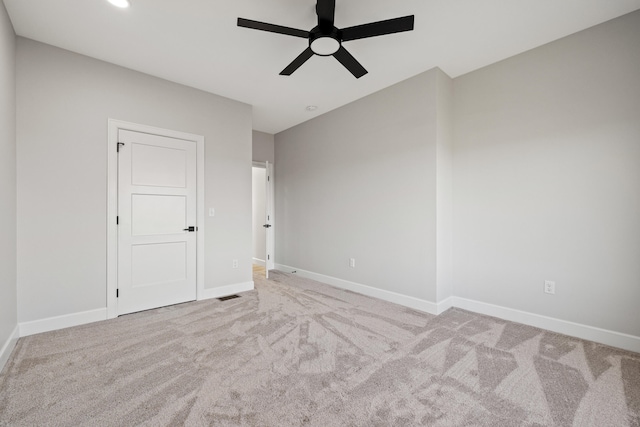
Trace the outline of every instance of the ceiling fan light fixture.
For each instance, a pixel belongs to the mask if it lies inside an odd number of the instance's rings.
[[[310,47],[313,52],[317,55],[322,56],[328,56],[332,55],[340,49],[340,42],[336,39],[332,37],[328,36],[323,36],[314,39],[310,43]]]
[[[115,6],[121,8],[127,8],[130,6],[130,2],[127,0],[108,0],[109,2],[110,3]]]
[[[308,31],[238,17],[237,26],[307,39],[309,42],[308,47],[280,72],[280,75],[289,76],[315,55],[324,56],[332,56],[348,70],[355,78],[359,78],[367,74],[367,70],[342,46],[343,42],[414,30],[414,15],[380,21],[339,29],[334,24],[336,0],[317,0],[316,11],[318,25]]]

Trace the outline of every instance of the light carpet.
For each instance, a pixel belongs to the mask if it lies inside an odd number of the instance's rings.
[[[518,324],[453,308],[437,317],[284,273],[272,272],[270,281],[256,277],[256,290],[227,301],[210,300],[157,309],[97,323],[21,338],[0,378],[0,426],[348,426],[640,426],[640,355]]]

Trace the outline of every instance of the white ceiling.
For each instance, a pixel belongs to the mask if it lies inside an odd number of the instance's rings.
[[[253,105],[254,129],[270,133],[276,133],[417,74],[437,66],[449,75],[455,77],[640,8],[639,0],[337,0],[335,24],[339,28],[415,14],[415,31],[347,42],[343,44],[370,73],[357,80],[333,58],[315,56],[288,78],[278,73],[308,46],[305,39],[236,27],[236,19],[240,17],[308,30],[316,25],[315,0],[133,0],[130,9],[117,9],[104,0],[4,0],[17,35],[29,38]],[[307,105],[319,106],[313,113],[305,110]]]

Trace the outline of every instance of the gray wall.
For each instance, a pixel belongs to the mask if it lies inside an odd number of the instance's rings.
[[[640,11],[617,19],[455,79],[454,278],[456,295],[462,297],[634,335],[640,336],[640,121]],[[556,296],[550,296],[542,292],[544,279],[557,281]]]
[[[17,106],[18,280],[19,321],[23,322],[101,308],[106,306],[106,251],[107,119],[111,118],[197,134],[205,136],[205,209],[216,208],[216,217],[206,217],[205,289],[251,281],[251,180],[252,122],[250,106],[26,39],[17,38]],[[240,259],[240,269],[232,269],[232,259]]]
[[[253,161],[260,162],[267,162],[274,163],[274,135],[254,130],[252,133],[253,142],[253,146],[252,150],[253,154]]]
[[[0,350],[4,346],[17,325],[16,254],[16,126],[15,63],[15,34],[3,4],[0,1],[0,155]]]
[[[276,262],[282,264],[433,302],[437,301],[437,213],[436,209],[438,136],[437,132],[438,82],[446,87],[448,77],[439,70],[434,69],[306,122],[276,135],[275,153],[276,175]],[[349,258],[356,258],[356,268],[349,268]]]
[[[455,79],[454,83],[438,70],[427,72],[276,135],[276,259],[278,263],[435,302],[454,296],[638,336],[640,327],[640,169],[640,11],[622,17]],[[557,295],[547,295],[542,292],[544,279],[557,281]],[[348,268],[349,257],[357,258],[356,269]]]
[[[453,295],[453,210],[453,149],[454,145],[453,134],[453,80],[441,71],[437,69],[436,96],[437,103],[436,120],[437,125],[436,130],[436,216],[437,240],[436,244],[437,262],[436,266],[437,302],[443,301]]]

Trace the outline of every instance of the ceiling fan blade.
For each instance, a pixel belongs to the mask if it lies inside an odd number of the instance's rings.
[[[322,30],[330,30],[334,27],[335,7],[335,0],[317,0],[316,11],[318,18],[318,24]]]
[[[289,76],[301,66],[309,59],[314,55],[314,54],[310,47],[305,50],[286,67],[279,75],[284,75]]]
[[[346,68],[357,78],[360,78],[368,72],[342,45],[339,50],[332,55]]]
[[[383,35],[414,30],[414,15],[407,16],[355,26],[342,29],[342,41],[347,41]]]
[[[304,38],[308,38],[310,32],[306,31],[288,27],[271,24],[242,18],[238,18],[237,25],[240,27],[242,27],[259,30],[281,34]]]

